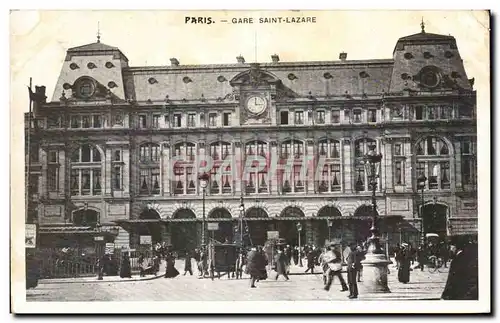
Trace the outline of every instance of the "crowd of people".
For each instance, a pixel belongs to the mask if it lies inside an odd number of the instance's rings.
[[[282,244],[274,245],[271,253],[268,246],[253,246],[248,250],[240,249],[236,257],[232,277],[242,278],[244,273],[250,276],[250,288],[256,288],[259,281],[270,279],[270,274],[275,281],[282,277],[286,281],[290,280],[289,274],[291,265],[305,267],[305,273],[314,274],[315,267],[320,267],[322,271],[324,290],[329,291],[336,276],[339,281],[342,293],[349,291],[348,298],[353,299],[358,297],[358,288],[357,283],[362,281],[363,262],[367,249],[367,243],[351,243],[343,249],[341,245],[330,243],[323,248],[307,245],[301,247]],[[477,242],[458,238],[452,240],[448,246],[446,243],[422,245],[417,248],[408,243],[400,243],[388,254],[396,260],[397,277],[400,283],[406,284],[410,282],[410,272],[416,270],[435,265],[428,260],[433,256],[442,259],[443,266],[447,267],[451,259],[448,278],[442,299],[477,299]],[[159,243],[153,246],[154,255],[151,262],[147,262],[144,256],[139,256],[140,275],[158,274],[162,259],[166,262],[165,278],[174,278],[181,274],[175,267],[176,254],[169,245]],[[184,251],[184,275],[189,274],[193,276],[192,260],[195,264],[199,278],[208,277],[210,269],[207,248],[203,246],[197,249]],[[122,259],[122,265],[120,271],[120,277],[131,277],[130,258],[126,254]],[[347,275],[347,283],[343,276],[345,271]],[[271,269],[268,274],[268,265]]]

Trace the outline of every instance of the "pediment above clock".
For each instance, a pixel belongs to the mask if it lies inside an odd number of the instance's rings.
[[[276,85],[281,83],[281,80],[273,74],[267,71],[260,69],[257,64],[249,69],[238,74],[232,79],[230,81],[230,86],[247,85],[251,85],[255,86],[262,85],[272,84]]]

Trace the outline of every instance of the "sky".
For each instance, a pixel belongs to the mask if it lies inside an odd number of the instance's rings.
[[[251,11],[73,11],[12,11],[10,15],[11,110],[14,114],[28,111],[29,102],[26,88],[32,76],[34,85],[46,85],[47,97],[51,99],[68,48],[95,42],[99,25],[102,43],[120,48],[129,59],[130,66],[160,65],[170,65],[170,58],[175,57],[183,64],[235,63],[238,55],[243,55],[247,62],[270,62],[272,54],[278,54],[281,61],[337,60],[341,51],[348,52],[348,60],[390,58],[398,38],[420,32],[420,23],[423,18],[427,32],[455,36],[469,78],[475,77],[475,86],[478,90],[478,106],[489,106],[489,17],[485,11]],[[304,17],[316,17],[316,23],[294,24],[243,24],[221,23],[220,19],[253,18],[255,23],[260,17],[272,17],[276,16]],[[210,24],[185,24],[185,16],[213,17],[216,23]]]

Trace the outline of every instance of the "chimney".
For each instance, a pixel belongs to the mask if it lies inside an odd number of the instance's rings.
[[[243,56],[239,55],[236,59],[237,59],[237,62],[242,64],[245,63],[245,60]]]
[[[179,66],[179,62],[178,59],[174,58],[172,58],[170,59],[171,65],[172,66]]]
[[[342,61],[345,61],[347,58],[347,53],[343,52],[342,51],[339,55],[339,59]]]
[[[273,64],[274,63],[278,63],[279,61],[279,56],[276,54],[275,54],[271,56]]]

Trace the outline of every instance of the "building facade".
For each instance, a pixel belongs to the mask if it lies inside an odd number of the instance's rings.
[[[42,245],[91,244],[94,227],[98,222],[104,231],[113,231],[110,243],[133,248],[142,242],[140,236],[151,236],[153,241],[168,241],[178,250],[195,247],[201,242],[203,217],[219,225],[209,234],[218,241],[235,240],[240,233],[239,218],[243,218],[245,236],[255,244],[263,244],[269,231],[275,231],[290,244],[304,243],[319,245],[330,239],[357,241],[366,239],[370,225],[371,195],[363,158],[372,144],[382,155],[376,195],[383,236],[393,244],[403,240],[417,242],[421,230],[442,235],[477,230],[476,93],[473,89],[473,79],[468,79],[454,37],[427,33],[422,26],[422,32],[398,39],[391,59],[350,61],[343,52],[336,61],[284,62],[275,54],[268,63],[248,63],[240,56],[235,64],[207,65],[183,65],[173,57],[170,66],[131,67],[127,58],[119,49],[99,42],[68,49],[52,100],[38,104],[32,123],[30,141],[29,220],[38,220]],[[210,178],[204,194],[197,176],[204,171]],[[427,179],[423,192],[417,188],[417,178],[423,174]]]

